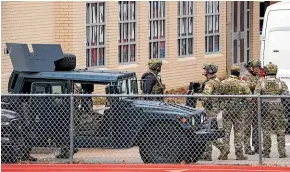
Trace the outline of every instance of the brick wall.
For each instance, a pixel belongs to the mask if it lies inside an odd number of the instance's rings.
[[[226,2],[221,1],[221,22],[220,26],[221,36],[221,52],[213,55],[205,55],[204,49],[205,37],[205,11],[199,9],[205,9],[205,2],[194,2],[195,6],[195,10],[194,27],[195,31],[194,40],[194,57],[178,58],[177,49],[178,49],[177,44],[177,2],[166,1],[166,58],[164,61],[161,74],[164,82],[168,89],[175,88],[181,86],[186,85],[191,81],[201,81],[205,78],[201,75],[202,71],[202,66],[204,62],[213,62],[219,65],[219,69],[218,76],[226,76],[226,10],[225,8]],[[118,50],[117,46],[118,34],[111,34],[114,33],[118,33],[118,24],[117,26],[118,18],[118,7],[117,2],[111,2],[107,2],[109,10],[107,12],[107,34],[106,32],[107,40],[107,65],[109,69],[113,69],[135,71],[139,80],[143,73],[147,68],[149,49],[148,27],[149,23],[148,16],[148,7],[149,9],[148,1],[138,1],[137,6],[137,11],[138,15],[137,22],[137,62],[136,64],[122,65],[118,65]]]
[[[1,92],[3,93],[7,92],[7,86],[9,77],[12,70],[13,70],[9,55],[4,55],[3,51],[6,46],[6,42],[19,43],[25,43],[29,44],[34,43],[54,43],[54,21],[53,14],[54,10],[52,2],[28,2],[20,1],[18,2],[3,2],[1,7],[2,11],[2,21],[1,26],[2,30],[1,32],[2,36],[1,45],[1,68],[2,66],[1,74],[2,72],[1,81]]]
[[[77,57],[77,68],[85,67],[86,63],[86,2],[63,2],[2,2],[2,51],[6,42],[48,43],[61,43],[64,52],[74,53]],[[192,57],[178,58],[177,49],[177,1],[166,1],[166,58],[162,70],[163,80],[168,89],[175,88],[180,86],[187,85],[189,81],[200,81],[204,80],[202,74],[202,65],[206,62],[215,62],[219,67],[219,71],[217,75],[221,77],[226,75],[226,63],[227,53],[226,49],[227,37],[227,23],[226,19],[227,14],[226,1],[221,1],[220,30],[221,42],[219,54],[205,55],[205,1],[194,1],[194,8],[195,12],[194,19],[194,54]],[[147,68],[149,49],[148,26],[148,1],[137,1],[137,63],[128,65],[119,65],[118,60],[118,1],[106,1],[106,28],[105,32],[106,36],[106,69],[112,69],[133,71],[137,72],[138,80]],[[251,26],[252,32],[251,43],[251,56],[256,58],[259,54],[259,2],[253,2]],[[9,75],[12,68],[9,57],[2,54],[2,92],[5,91]]]
[[[61,44],[63,52],[76,54],[77,60],[77,67],[82,68],[86,66],[86,28],[86,2],[70,2],[60,1],[58,2],[54,2],[54,18],[55,22],[54,29],[54,38],[55,42]]]
[[[251,48],[251,57],[249,58],[260,59],[260,31],[259,33],[260,26],[259,21],[260,23],[260,2],[258,1],[254,1],[250,4],[252,4],[251,13]]]

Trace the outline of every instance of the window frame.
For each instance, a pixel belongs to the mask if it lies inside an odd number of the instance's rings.
[[[205,54],[208,55],[213,54],[217,54],[221,52],[221,8],[221,1],[205,1]],[[212,19],[213,21],[215,17],[213,16],[218,16],[219,19],[218,24],[218,33],[208,33],[209,31],[209,20],[206,19],[210,16],[214,17]],[[214,7],[215,3],[213,2],[218,2],[218,13],[208,13],[208,3],[212,3],[212,9],[214,9],[215,5]],[[219,45],[219,49],[217,52],[215,49],[215,36],[219,36],[219,42],[218,40]],[[212,43],[213,43],[212,47],[213,51],[211,52],[209,52],[209,37],[210,37],[213,36]],[[214,24],[212,25],[213,29],[212,29],[214,32],[214,27],[216,27],[215,22],[213,22]]]
[[[195,42],[194,35],[195,31],[194,27],[195,21],[194,23],[195,18],[194,17],[195,12],[194,8],[195,4],[194,2],[196,1],[178,1],[177,4],[178,8],[177,13],[178,18],[177,19],[178,24],[177,25],[177,38],[178,36],[177,43],[177,57],[181,58],[186,57],[190,57],[194,56],[194,40]],[[185,32],[185,36],[183,36],[181,32],[182,25],[182,19],[186,19]],[[185,55],[182,55],[182,44],[181,44],[183,39],[187,40],[186,41],[186,50]],[[192,19],[192,35],[189,35],[189,24],[188,26],[189,20],[191,17]],[[189,52],[189,39],[192,39],[192,52],[190,55]],[[187,15],[184,15],[183,12],[183,2],[187,2],[185,6]],[[192,14],[189,14],[189,7],[188,9],[189,3],[192,3]]]
[[[107,63],[106,52],[106,36],[107,12],[107,5],[106,1],[87,1],[86,4],[86,14],[89,13],[88,18],[86,18],[86,37],[88,36],[87,29],[89,26],[89,44],[88,46],[86,41],[86,66],[89,67],[94,67],[101,68],[106,67]],[[104,17],[104,22],[99,22],[99,20],[100,16],[98,14],[96,17],[97,22],[96,23],[92,23],[92,4],[97,4],[97,9],[99,10],[100,5],[98,4],[103,3],[104,5],[104,9],[103,13]],[[96,33],[97,35],[97,40],[96,45],[91,46],[92,40],[91,42],[92,37],[92,33],[93,27],[96,27],[97,29]],[[93,66],[92,65],[92,50],[95,49],[97,50],[97,65]],[[100,31],[99,27],[102,26],[103,26],[104,30],[103,34],[104,36],[103,45],[99,45],[99,39]],[[99,56],[99,50],[102,49],[103,49],[104,53],[104,64],[102,65],[99,64],[100,61]],[[87,11],[87,5],[89,5],[89,11]],[[87,55],[87,53],[89,50],[89,55]],[[89,20],[89,23],[87,23],[87,20]]]
[[[138,60],[137,52],[138,44],[137,46],[138,40],[137,36],[138,24],[138,14],[137,9],[138,1],[122,1],[118,1],[118,43],[118,63],[119,65],[136,64]],[[124,17],[122,14],[120,19],[119,15],[120,17],[120,12],[119,10],[122,12],[124,6],[124,2],[127,2],[128,4],[128,15],[127,13],[128,20],[124,20],[123,17]],[[133,20],[130,19],[130,2],[134,2],[135,3],[134,5],[135,9],[134,11],[135,19]],[[127,48],[128,54],[128,62],[124,62],[122,47],[124,46],[128,46],[128,50]],[[127,36],[128,34],[127,42],[122,42],[123,39],[124,41],[124,24],[128,24],[127,27],[128,27],[128,31]],[[130,59],[131,53],[131,45],[135,45],[135,61],[131,61],[131,57]],[[130,27],[134,22],[135,28],[134,26],[135,30],[134,41],[131,41],[131,36],[130,31],[131,33],[131,27]],[[119,2],[121,2],[121,9],[120,9],[119,4]],[[121,26],[121,36],[120,33],[120,24]],[[120,52],[119,51],[120,45],[121,47],[121,52]],[[121,53],[120,57],[119,55]],[[121,55],[121,60],[120,58]]]
[[[154,43],[158,43],[158,47],[159,47],[157,51],[157,59],[165,60],[167,59],[167,55],[166,50],[167,50],[166,35],[167,31],[166,27],[167,23],[166,19],[167,17],[166,12],[167,4],[166,2],[168,1],[148,1],[149,5],[148,14],[149,24],[148,22],[149,34],[149,60],[153,59],[153,48]],[[164,38],[153,39],[151,39],[151,31],[153,32],[153,24],[150,23],[157,22],[157,34],[159,38],[160,34],[159,36],[160,29],[159,29],[161,21],[164,21]],[[160,2],[163,2],[164,4],[164,8],[162,12],[164,13],[164,17],[159,17],[160,9],[157,10],[158,16],[158,17],[153,17],[153,15],[154,7],[153,9],[154,2],[157,2],[157,5],[160,6]],[[165,46],[164,44],[165,51],[164,49],[164,56],[162,59],[160,56],[160,43],[163,42],[164,42]],[[153,35],[152,37],[153,38]]]

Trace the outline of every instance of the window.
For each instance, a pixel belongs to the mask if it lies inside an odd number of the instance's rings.
[[[118,38],[119,44],[118,49],[119,63],[126,63],[135,62],[136,60],[136,2],[134,1],[120,1],[118,2],[119,6],[119,40]]]
[[[87,37],[86,48],[87,66],[104,66],[105,64],[105,22],[106,18],[105,13],[105,2],[96,2],[94,3],[87,3],[86,6],[86,33]]]
[[[62,94],[62,86],[58,85],[54,85],[56,86],[52,86],[52,94]]]
[[[165,11],[166,6],[165,5],[165,1],[149,1],[149,9],[150,7],[149,14],[149,59],[156,58],[165,58]]]
[[[206,5],[205,28],[205,52],[208,53],[215,53],[220,51],[220,7],[220,2],[218,1],[206,1]]]
[[[193,55],[193,46],[194,38],[193,40],[194,35],[193,28],[194,16],[193,5],[193,1],[179,1],[178,4],[178,56],[182,57],[185,56]]]

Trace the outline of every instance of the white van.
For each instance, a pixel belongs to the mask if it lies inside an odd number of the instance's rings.
[[[285,1],[283,2],[279,2],[272,5],[268,6],[265,13],[262,33],[261,38],[261,46],[260,59],[263,66],[270,62],[274,63],[278,66],[278,70],[277,77],[284,81],[287,85],[290,90],[290,2]]]
[[[261,38],[261,46],[260,59],[263,66],[271,62],[278,66],[278,70],[277,77],[286,83],[290,90],[290,2],[285,1],[283,2],[279,2],[272,5],[268,6],[265,13],[262,33]],[[289,99],[285,102],[288,110],[288,125],[286,131],[287,134],[290,134],[290,103]]]

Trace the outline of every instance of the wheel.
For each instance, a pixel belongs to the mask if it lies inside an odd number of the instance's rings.
[[[142,133],[142,137],[140,143],[139,149],[140,155],[144,163],[177,163],[181,162],[183,154],[184,148],[184,143],[186,143],[186,136],[182,130],[174,123],[163,121],[165,122],[156,122],[148,126]]]
[[[75,69],[76,65],[76,56],[72,54],[64,53],[64,58],[57,61],[55,63],[56,68],[55,71],[69,71]]]

